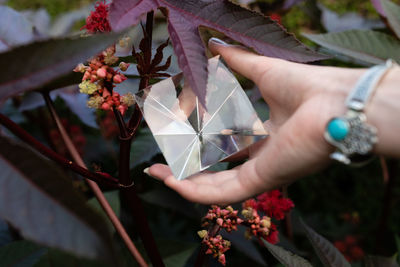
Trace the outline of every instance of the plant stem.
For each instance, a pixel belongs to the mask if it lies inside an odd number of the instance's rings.
[[[289,240],[293,242],[294,240],[293,233],[292,220],[291,215],[291,211],[289,211],[286,215],[284,220],[285,224],[285,231],[287,236]],[[283,186],[282,190],[282,194],[284,198],[289,198],[288,191],[288,186]]]
[[[35,149],[41,154],[57,163],[62,166],[67,168],[84,177],[90,180],[101,183],[108,186],[114,187],[118,187],[118,180],[111,176],[106,176],[102,174],[98,173],[94,173],[76,164],[60,155],[39,142],[32,136],[19,126],[2,114],[0,114],[0,123],[10,131],[16,136],[29,145]]]
[[[140,253],[137,249],[113,210],[99,187],[94,181],[86,180],[89,186],[92,190],[100,204],[109,218],[112,223],[131,253],[138,262],[140,266],[148,266]],[[62,138],[68,150],[75,162],[83,168],[87,168],[83,160],[65,129],[61,121],[56,112],[52,101],[47,92],[43,94],[47,106],[56,124]]]
[[[205,244],[201,242],[201,246],[194,266],[196,267],[200,267],[204,265],[204,262],[206,255],[207,248]],[[211,237],[215,237],[221,229],[220,226],[215,224],[216,225],[211,226],[208,231],[208,236]]]
[[[128,206],[132,214],[139,231],[138,231],[150,260],[154,266],[164,266],[163,262],[150,228],[147,219],[145,212],[137,193],[136,189],[130,176],[130,157],[131,143],[133,138],[140,123],[142,116],[138,107],[136,106],[134,114],[133,114],[128,126],[125,123],[121,114],[118,110],[113,110],[120,130],[120,147],[119,174],[120,184],[124,186],[121,190],[121,195],[122,199]],[[146,31],[145,34],[149,35],[150,41],[148,44],[145,52],[151,60],[151,40],[153,25],[153,21],[154,11],[147,13]],[[141,78],[140,89],[145,88],[141,86],[147,85],[149,81],[147,77]],[[112,85],[106,85],[110,91],[112,91]]]
[[[152,40],[153,23],[154,17],[154,12],[152,11],[147,13],[146,24],[146,34],[149,40],[147,48],[150,52],[148,57],[146,59],[146,64],[150,65],[151,63]],[[142,119],[142,114],[137,104],[135,106],[135,110],[129,122],[128,127],[130,129],[132,136],[135,133]],[[147,76],[142,76],[140,80],[139,89],[140,90],[141,90],[149,86],[149,77]]]

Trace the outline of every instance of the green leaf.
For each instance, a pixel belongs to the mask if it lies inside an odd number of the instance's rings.
[[[160,249],[164,262],[167,267],[178,267],[182,266],[183,267],[194,251],[199,245],[198,243],[191,243],[174,240],[169,240],[163,239],[165,240],[157,240],[157,244]]]
[[[263,242],[266,247],[273,256],[281,263],[285,266],[298,267],[312,267],[312,266],[308,261],[303,258],[292,253],[278,246],[272,244],[262,239]]]
[[[182,251],[178,252],[163,259],[166,267],[174,267],[185,266],[186,263],[197,247],[196,245],[192,244],[188,245],[190,246],[186,246],[182,248]]]
[[[104,264],[100,262],[86,259],[78,258],[74,256],[55,249],[50,249],[33,267],[105,267],[111,265]],[[118,265],[114,264],[113,267]]]
[[[140,194],[140,198],[146,202],[164,208],[170,209],[185,215],[191,218],[198,218],[202,215],[199,214],[195,208],[194,204],[181,197],[179,194],[169,188],[164,186],[161,186],[142,194]]]
[[[20,267],[27,266],[25,267],[32,266],[45,254],[47,249],[28,241],[19,241],[11,243],[1,248],[0,249],[0,266]]]
[[[114,43],[121,34],[99,34],[90,37],[51,39],[34,43],[28,45],[15,48],[0,55],[0,100],[11,96],[20,93],[35,89],[43,86],[63,75],[70,73],[77,64],[85,61],[92,56]]]
[[[83,257],[110,259],[113,251],[111,237],[104,219],[86,205],[86,200],[74,190],[64,171],[61,170],[32,151],[4,137],[0,137],[0,217],[7,221],[17,229],[21,235],[38,243],[64,250]]]
[[[400,42],[389,35],[382,33],[373,31],[353,30],[343,32],[323,34],[304,34],[306,37],[322,46],[345,55],[373,64],[380,64],[391,58],[400,63]]]
[[[365,267],[399,267],[399,265],[396,261],[396,255],[393,257],[385,257],[377,256],[367,255],[365,259]]]
[[[139,131],[137,136],[132,144],[131,155],[131,160],[130,167],[133,168],[138,165],[149,160],[153,157],[160,152],[157,144],[149,128],[143,128],[139,130]]]
[[[335,267],[349,267],[351,266],[346,260],[342,254],[326,239],[318,234],[312,229],[305,224],[303,220],[300,220],[300,223],[305,231],[306,235],[324,266]]]
[[[389,23],[391,27],[399,39],[400,37],[400,6],[388,0],[381,0],[382,6],[383,8]]]

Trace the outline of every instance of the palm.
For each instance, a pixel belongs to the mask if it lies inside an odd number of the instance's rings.
[[[222,55],[230,67],[256,82],[264,98],[269,104],[271,111],[271,118],[266,123],[266,127],[270,134],[266,141],[258,144],[247,151],[250,159],[234,169],[215,173],[202,173],[182,181],[176,181],[167,165],[156,164],[150,168],[150,174],[162,180],[170,187],[189,200],[206,204],[224,204],[241,201],[254,195],[292,182],[297,178],[315,171],[323,167],[329,162],[328,157],[331,147],[324,141],[323,134],[326,123],[331,117],[343,114],[346,91],[358,78],[362,74],[361,70],[346,71],[331,68],[310,66],[257,56],[241,49],[230,47],[210,47]]]

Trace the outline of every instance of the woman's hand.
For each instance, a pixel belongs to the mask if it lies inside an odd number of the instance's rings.
[[[188,200],[205,204],[226,204],[241,201],[260,193],[291,183],[296,179],[325,167],[329,162],[329,154],[333,149],[324,139],[323,134],[327,123],[332,117],[344,114],[346,110],[344,102],[349,92],[363,73],[365,69],[351,69],[315,66],[293,63],[287,61],[256,55],[240,47],[227,45],[218,39],[210,39],[209,46],[213,54],[220,54],[231,68],[246,77],[254,81],[259,88],[263,97],[270,107],[270,118],[265,124],[270,136],[258,147],[249,149],[249,160],[235,169],[214,173],[202,173],[181,181],[175,180],[168,166],[160,164],[154,165],[147,170],[148,174],[165,182],[166,185],[175,190]]]

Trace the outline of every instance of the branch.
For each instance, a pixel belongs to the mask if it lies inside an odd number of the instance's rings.
[[[127,233],[125,229],[112,209],[98,185],[94,182],[90,180],[86,180],[90,188],[91,188],[100,204],[106,213],[118,233],[121,237],[131,253],[139,264],[141,266],[148,266],[140,253],[137,249]],[[47,106],[57,126],[61,136],[67,148],[75,162],[82,167],[87,168],[84,162],[66,131],[61,121],[56,112],[52,101],[47,92],[43,94]]]
[[[90,180],[101,183],[105,185],[110,186],[115,188],[119,187],[118,180],[112,176],[108,176],[98,173],[94,173],[80,166],[65,158],[60,155],[39,142],[32,136],[27,132],[15,123],[2,114],[0,114],[0,123],[10,131],[16,136],[29,145],[35,149],[41,154],[46,157],[52,160],[62,166],[67,168],[84,177]]]
[[[136,104],[135,111],[127,127],[121,114],[118,110],[113,110],[120,129],[120,147],[119,174],[120,184],[126,187],[121,189],[121,195],[123,200],[129,207],[139,231],[138,231],[143,243],[145,249],[151,261],[154,266],[164,266],[163,261],[158,249],[150,228],[148,223],[145,211],[138,196],[136,189],[130,176],[130,157],[131,143],[142,118],[141,112]],[[146,53],[150,59],[150,65],[152,53],[151,40],[153,25],[153,21],[154,11],[147,13],[146,29],[145,36],[149,38],[146,49]],[[145,88],[142,86],[148,85],[148,78],[142,77],[139,90]]]
[[[195,262],[194,266],[196,267],[200,267],[204,265],[204,261],[206,256],[207,246],[203,243],[201,243],[200,249]],[[210,237],[214,237],[218,234],[221,229],[221,228],[219,225],[215,224],[211,226],[210,227],[208,231],[208,236]]]

